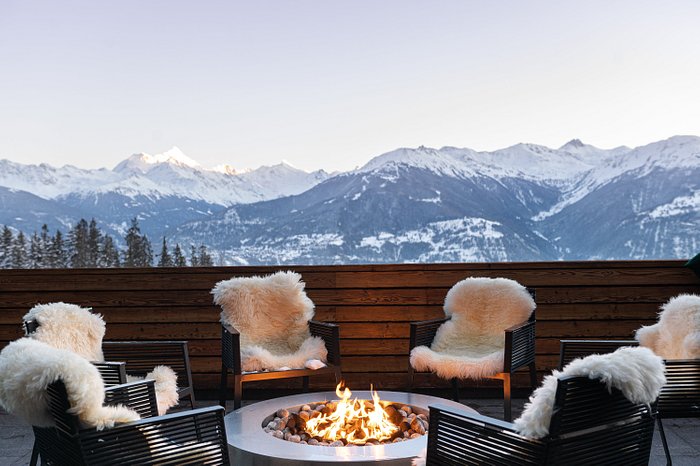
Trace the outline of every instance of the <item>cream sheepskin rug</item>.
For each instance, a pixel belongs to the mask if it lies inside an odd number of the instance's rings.
[[[503,370],[504,348],[505,341],[504,330],[527,320],[536,306],[534,301],[526,289],[515,281],[504,278],[468,278],[459,282],[450,289],[446,296],[444,306],[445,315],[452,318],[440,326],[430,347],[420,346],[413,349],[410,356],[410,363],[417,371],[430,371],[445,379],[460,378],[478,379],[495,375]]]
[[[671,299],[662,306],[657,323],[650,326],[644,326],[637,330],[635,337],[639,342],[641,346],[648,347],[658,355],[668,360],[685,359],[700,359],[700,296],[692,294],[682,294]]]
[[[593,355],[583,358],[575,359],[560,372],[555,370],[543,380],[542,385],[534,391],[521,416],[514,421],[516,431],[526,437],[539,439],[548,436],[559,376],[583,376],[593,379],[598,379],[607,386],[609,390],[613,387],[621,391],[630,402],[637,404],[649,404],[655,401],[666,382],[663,359],[646,348],[624,347],[612,353],[600,355]]]
[[[54,425],[48,407],[47,387],[60,378],[65,385],[72,413],[77,415],[83,427],[93,427],[99,430],[120,423],[138,420],[139,416],[136,412],[122,406],[104,406],[104,384],[96,368],[85,359],[70,351],[53,347],[39,341],[27,338],[23,338],[11,343],[0,352],[0,405],[10,413],[37,427],[49,427]]]
[[[72,304],[57,302],[58,303],[41,304],[34,306],[23,318],[24,323],[34,320],[40,325],[30,337],[48,344],[56,348],[65,349],[75,352],[90,361],[103,361],[102,342],[105,332],[105,323],[100,314],[92,314],[89,308],[85,308]]]
[[[81,356],[88,361],[103,362],[102,341],[105,334],[106,325],[101,315],[91,313],[89,308],[83,308],[76,305],[59,302],[34,306],[23,318],[24,323],[35,319],[39,325],[35,332],[31,333],[28,337],[47,344],[55,348],[69,350]],[[177,376],[173,370],[165,366],[157,366],[154,370],[141,377],[128,376],[128,381],[149,380],[154,380],[159,414],[165,414],[167,409],[178,404],[179,398],[177,391]]]
[[[306,367],[314,369],[324,366],[327,359],[327,351],[323,339],[310,336],[308,321],[314,317],[314,305],[304,291],[305,284],[298,273],[287,271],[261,277],[240,277],[218,282],[212,290],[215,304],[221,305],[220,319],[223,324],[234,328],[240,333],[241,347],[242,370],[248,372],[271,370],[297,369]]]

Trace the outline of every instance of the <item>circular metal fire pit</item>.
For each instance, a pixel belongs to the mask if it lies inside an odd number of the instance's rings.
[[[427,435],[411,440],[389,444],[367,446],[335,447],[297,444],[276,438],[264,432],[262,425],[264,420],[279,409],[314,402],[338,399],[334,391],[295,395],[258,402],[235,411],[225,416],[226,428],[232,464],[240,465],[271,466],[304,465],[330,465],[341,462],[353,463],[353,466],[376,464],[389,465],[410,465],[413,457],[418,456],[427,444]],[[387,391],[378,393],[383,401],[405,404],[427,409],[429,404],[438,403],[450,405],[463,410],[473,410],[464,405],[441,398],[426,395]],[[371,393],[367,391],[353,391],[353,398],[364,399],[371,399]]]

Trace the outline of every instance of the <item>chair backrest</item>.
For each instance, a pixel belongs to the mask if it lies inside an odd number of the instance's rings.
[[[559,361],[557,369],[561,370],[573,360],[595,354],[606,354],[614,352],[621,347],[630,346],[638,346],[638,342],[634,340],[560,340],[560,352]]]
[[[633,403],[626,399],[620,391],[614,388],[609,391],[603,382],[585,377],[563,377],[558,380],[556,396],[550,427],[548,455],[548,463],[559,464],[647,464],[650,451],[654,425],[653,406]]]
[[[658,413],[661,418],[700,418],[700,358],[691,360],[665,360],[665,372],[667,383],[662,389],[658,401]]]
[[[314,305],[304,291],[304,285],[300,274],[288,271],[276,273],[262,277],[238,277],[218,282],[212,290],[215,304],[221,305],[221,322],[236,329],[240,334],[242,347],[257,345],[279,354],[295,352],[310,335],[308,321],[314,317]]]

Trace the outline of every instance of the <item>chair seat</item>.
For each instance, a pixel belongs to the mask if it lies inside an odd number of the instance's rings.
[[[425,372],[430,371],[444,379],[451,379],[456,378],[463,379],[467,378],[476,379],[491,377],[503,371],[504,352],[503,348],[488,346],[453,348],[448,351],[435,351],[426,346],[418,346],[411,351],[410,362],[415,370]]]

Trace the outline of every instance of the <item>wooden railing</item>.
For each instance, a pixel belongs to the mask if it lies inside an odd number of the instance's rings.
[[[342,368],[350,386],[363,390],[371,383],[380,388],[404,389],[408,359],[409,322],[443,316],[442,305],[447,290],[458,281],[469,276],[506,277],[537,290],[537,365],[541,374],[550,371],[557,363],[559,338],[630,338],[637,327],[654,322],[660,305],[671,297],[684,292],[700,293],[700,280],[679,261],[607,261],[603,262],[562,262],[463,264],[358,265],[338,266],[172,268],[47,270],[0,270],[0,348],[22,335],[21,318],[34,304],[61,301],[90,307],[103,315],[107,323],[107,340],[155,340],[182,339],[189,340],[195,387],[199,389],[214,389],[218,383],[220,363],[220,343],[219,308],[212,304],[211,289],[217,281],[235,276],[258,275],[290,269],[302,274],[309,297],[316,303],[316,319],[340,324]],[[426,375],[417,378],[418,386],[445,386],[444,382]],[[297,387],[298,381],[283,382],[275,381],[273,385],[262,383],[250,387]],[[331,388],[332,378],[312,380],[312,388]],[[514,379],[515,386],[526,386],[526,374]]]

